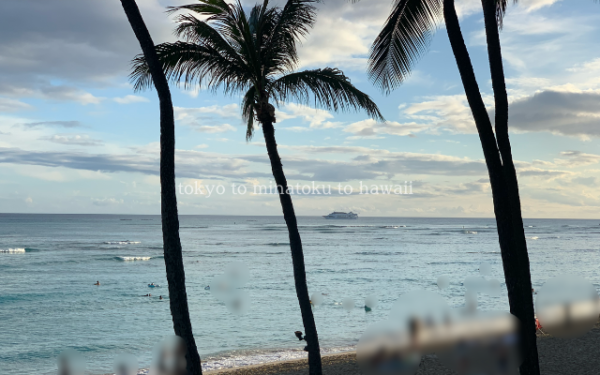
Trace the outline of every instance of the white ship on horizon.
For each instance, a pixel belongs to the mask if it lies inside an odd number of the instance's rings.
[[[327,219],[356,219],[358,218],[358,214],[351,212],[347,213],[343,212],[334,212],[330,214],[325,216],[322,216]]]

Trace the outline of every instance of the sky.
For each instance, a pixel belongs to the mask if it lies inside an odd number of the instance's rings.
[[[132,58],[141,51],[118,0],[3,0],[0,4],[0,213],[77,213],[160,214],[158,98],[154,90],[135,92],[128,77]],[[367,76],[368,51],[391,9],[392,1],[365,0],[355,3],[345,0],[326,0],[320,5],[315,26],[299,47],[300,63],[298,70],[337,66],[377,103],[388,122],[377,122],[363,112],[338,113],[291,102],[277,108],[276,138],[290,185],[311,188],[293,197],[297,215],[325,215],[333,211],[353,211],[362,216],[435,217],[493,217],[491,192],[481,146],[442,21],[407,82],[387,95],[372,85]],[[521,192],[523,215],[527,218],[600,218],[600,37],[600,5],[590,0],[520,0],[517,5],[510,2],[501,36],[510,105],[510,133]],[[180,214],[217,215],[281,215],[281,209],[277,195],[256,193],[256,187],[269,186],[272,177],[261,128],[250,142],[245,141],[245,127],[240,114],[240,97],[195,87],[185,89],[172,85],[176,122],[176,171]],[[493,114],[493,102],[480,0],[456,0],[461,24],[487,108]],[[174,41],[174,18],[165,13],[166,6],[188,4],[195,0],[137,0],[155,43]],[[329,189],[330,193],[312,190],[312,183]]]

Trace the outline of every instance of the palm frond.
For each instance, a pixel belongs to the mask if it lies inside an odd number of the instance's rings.
[[[182,10],[189,10],[203,16],[209,16],[203,20],[217,31],[232,45],[237,45],[238,49],[241,47],[239,44],[241,33],[239,26],[239,19],[240,13],[236,6],[241,6],[238,0],[238,4],[229,4],[223,0],[198,0],[200,4],[194,4],[172,7],[168,7],[168,13],[173,13]],[[185,16],[180,16],[178,20],[190,20],[194,17],[190,14]]]
[[[266,74],[275,74],[294,69],[297,64],[298,60],[296,44],[301,38],[306,36],[316,21],[316,9],[315,4],[320,3],[320,0],[289,0],[283,8],[277,12],[271,32],[265,42],[263,50],[263,63],[265,66]]]
[[[503,20],[506,13],[507,6],[508,4],[508,0],[493,0],[496,4],[496,16],[498,27],[501,28],[503,27]],[[513,0],[513,4],[514,2],[515,4],[519,1],[517,0]]]
[[[369,61],[369,75],[371,80],[385,92],[389,92],[400,85],[409,75],[413,65],[426,50],[436,25],[441,9],[441,0],[395,0],[392,12],[388,18],[382,30],[372,45]]]
[[[322,69],[308,70],[286,75],[274,81],[269,87],[269,91],[277,102],[283,102],[293,99],[301,103],[309,104],[311,97],[314,98],[315,106],[336,111],[340,110],[345,111],[351,109],[358,110],[363,109],[373,118],[381,121],[385,120],[379,109],[369,96],[361,91],[353,85],[343,72],[335,68],[326,68]]]
[[[179,6],[169,6],[167,12],[167,13],[171,14],[181,10],[187,10],[192,11],[201,15],[208,16],[210,20],[211,17],[218,18],[229,15],[231,11],[231,7],[226,1],[222,0],[198,0],[200,4],[191,4]]]
[[[178,25],[174,31],[175,35],[190,43],[208,46],[210,46],[229,59],[236,60],[242,65],[245,63],[240,59],[238,53],[239,47],[234,39],[228,38],[226,33],[223,33],[223,30],[218,30],[208,23],[202,20],[196,18],[189,14],[185,15],[180,15],[177,19]]]
[[[188,88],[195,84],[201,87],[205,85],[215,90],[220,87],[227,93],[245,89],[250,83],[250,78],[247,71],[244,67],[222,55],[215,49],[210,46],[199,45],[183,42],[165,43],[156,46],[156,50],[164,72],[168,80]],[[136,91],[148,88],[153,84],[146,61],[142,54],[133,59],[133,70],[130,77]]]
[[[254,132],[254,114],[255,104],[257,100],[257,95],[255,86],[252,86],[246,93],[243,98],[242,103],[242,118],[247,124],[246,140],[249,141],[252,139]]]

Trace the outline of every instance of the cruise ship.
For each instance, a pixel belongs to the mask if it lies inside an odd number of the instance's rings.
[[[327,219],[357,219],[358,215],[352,212],[347,213],[343,212],[334,212],[330,214],[325,216],[322,216]]]

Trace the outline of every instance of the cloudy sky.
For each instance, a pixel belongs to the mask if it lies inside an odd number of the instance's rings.
[[[159,214],[158,144],[159,136],[158,103],[155,91],[134,92],[128,78],[131,60],[140,50],[118,0],[3,0],[0,4],[0,212],[39,213],[110,213]],[[379,124],[363,113],[335,113],[291,103],[277,109],[276,135],[290,184],[331,184],[332,195],[294,196],[298,215],[323,215],[335,210],[352,210],[366,216],[493,217],[492,202],[483,155],[443,24],[407,83],[389,95],[384,95],[367,80],[366,65],[369,47],[390,10],[392,0],[364,0],[354,4],[346,0],[327,0],[320,6],[316,27],[300,47],[301,68],[339,67],[378,103],[388,122]],[[511,138],[518,171],[525,217],[598,218],[600,209],[600,51],[600,5],[589,0],[521,0],[517,6],[511,3],[501,35],[511,106]],[[197,89],[188,91],[173,87],[177,124],[177,184],[227,187],[224,194],[179,194],[180,213],[189,214],[280,215],[279,199],[273,195],[233,195],[230,184],[267,185],[272,178],[261,131],[247,144],[239,107],[240,98]],[[457,0],[464,33],[489,110],[493,111],[480,0]],[[190,3],[194,0],[137,0],[156,43],[173,40],[173,20],[164,13],[166,6]],[[339,195],[338,186],[382,185],[396,185],[413,180],[413,195]]]

